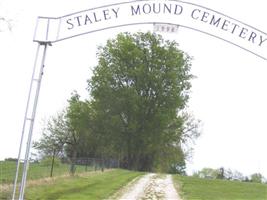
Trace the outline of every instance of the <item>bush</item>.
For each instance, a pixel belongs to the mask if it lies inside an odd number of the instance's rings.
[[[255,173],[251,175],[251,182],[258,183],[263,183],[264,178],[262,174],[258,173]]]
[[[6,158],[5,161],[10,161],[17,162],[18,159],[16,158]]]

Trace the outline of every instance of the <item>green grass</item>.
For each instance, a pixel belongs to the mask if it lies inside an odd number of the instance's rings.
[[[14,181],[16,170],[16,164],[18,164],[14,161],[0,161],[0,200],[5,199],[10,199],[13,187],[12,185]],[[45,178],[50,177],[50,174],[51,166],[47,166],[37,163],[30,163],[29,169],[28,172],[27,181],[29,184],[30,180],[42,180]],[[68,164],[63,164],[59,164],[54,166],[53,175],[53,177],[56,177],[64,175],[69,175],[69,169],[70,165]],[[87,171],[92,171],[96,169],[91,166],[88,166],[88,167],[76,165],[76,174],[78,174]],[[23,163],[21,163],[20,166],[20,171],[18,181],[18,183],[20,183],[22,174]]]
[[[203,179],[192,177],[186,177],[175,175],[173,177],[175,184],[178,188],[178,191],[181,191],[183,200],[267,200],[267,184],[249,183],[235,181],[217,180],[213,180]]]
[[[0,184],[7,183],[11,183],[14,178],[16,170],[16,162],[8,161],[0,161]]]
[[[15,177],[16,169],[16,165],[17,163],[13,161],[0,161],[0,184],[6,184],[13,183]],[[42,178],[48,177],[50,176],[50,172],[51,166],[45,166],[38,163],[30,163],[27,179],[30,180],[34,180]],[[69,169],[70,165],[68,164],[61,164],[54,166],[53,172],[53,176],[60,176],[60,175],[69,173]],[[76,171],[77,173],[84,172],[85,170],[85,166],[76,166]],[[22,173],[23,164],[22,162],[20,165],[20,178]],[[88,167],[87,170],[89,171],[93,170],[93,168]]]
[[[144,173],[117,169],[118,170],[111,170],[103,172],[90,172],[83,176],[65,177],[61,177],[50,183],[47,183],[43,185],[38,185],[33,187],[29,187],[26,191],[26,199],[29,200],[77,200],[96,200],[105,199],[111,196],[123,186],[132,180],[136,177]]]

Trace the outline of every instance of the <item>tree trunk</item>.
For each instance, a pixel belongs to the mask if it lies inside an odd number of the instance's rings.
[[[54,162],[56,150],[54,148],[53,153],[52,160],[50,173],[50,177],[54,176],[53,175]]]
[[[76,170],[75,164],[77,157],[77,152],[76,147],[73,151],[71,160],[70,173],[72,175],[76,174],[75,173],[75,169]]]

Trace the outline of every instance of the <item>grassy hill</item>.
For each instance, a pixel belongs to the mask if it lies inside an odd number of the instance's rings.
[[[217,180],[213,180],[203,179],[192,177],[185,177],[176,175],[173,177],[176,187],[181,191],[182,191],[181,195],[184,200],[267,200],[267,184],[251,183],[241,182],[235,181]]]
[[[18,164],[14,161],[0,161],[0,184],[6,184],[13,183],[16,171],[16,164]],[[33,180],[48,177],[50,176],[51,165],[45,165],[38,163],[31,163],[29,167],[28,176],[28,180]],[[69,173],[69,164],[64,164],[60,163],[60,164],[55,165],[53,169],[53,176],[58,176],[60,175]],[[85,166],[81,166],[77,165],[76,168],[77,173],[86,171],[85,170]],[[20,177],[22,173],[23,164],[22,162],[20,165]],[[89,171],[94,169],[87,168],[88,172]]]
[[[54,179],[47,178],[50,177],[51,165],[45,165],[41,163],[31,163],[29,167],[27,182],[31,186],[28,188],[27,186],[27,190],[31,191],[31,188],[33,188],[37,185],[40,185],[45,188],[47,183],[51,186],[50,182],[51,183],[56,180],[60,179],[63,177],[68,177],[69,175],[69,171],[70,165],[68,164],[59,163],[53,167],[53,175]],[[10,198],[12,191],[13,186],[12,185],[14,181],[16,170],[16,162],[14,161],[0,161],[0,200],[5,199],[10,199]],[[76,174],[86,173],[89,172],[93,172],[97,169],[98,170],[100,170],[100,168],[95,168],[95,166],[86,166],[76,165]],[[20,183],[20,181],[22,173],[23,163],[20,166],[19,180],[18,183]],[[60,182],[57,183],[60,185]],[[74,177],[70,177],[68,178],[72,178]]]
[[[43,178],[49,176],[50,168],[36,164],[31,164],[29,172],[29,177],[28,186],[26,190],[26,200],[36,200],[40,199],[45,200],[63,199],[65,200],[70,199],[81,200],[85,199],[96,200],[105,199],[109,197],[130,181],[145,173],[118,169],[114,170],[98,171],[85,172],[83,166],[78,166],[77,171],[84,172],[73,176],[61,176],[67,172],[68,172],[68,165],[58,165],[55,169],[55,178]],[[184,200],[267,200],[267,184],[247,183],[235,181],[201,179],[197,178],[174,175],[173,178],[175,185],[183,199]],[[16,166],[14,162],[0,162],[0,200],[9,199],[11,193],[5,187],[13,181]]]
[[[44,185],[42,184],[29,187],[26,193],[26,199],[29,200],[53,200],[59,199],[70,200],[97,200],[106,199],[111,196],[122,187],[135,178],[144,173],[131,171],[116,169],[118,170],[109,170],[102,172],[101,171],[82,174],[82,176],[66,177],[61,177],[50,182]]]

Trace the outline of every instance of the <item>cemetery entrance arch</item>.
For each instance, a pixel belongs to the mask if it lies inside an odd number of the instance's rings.
[[[133,0],[135,1],[122,2],[81,11],[55,18],[47,17],[38,17],[33,41],[38,44],[34,66],[25,114],[18,157],[17,170],[14,183],[13,198],[16,199],[16,191],[20,161],[24,162],[22,178],[19,191],[19,199],[23,199],[26,183],[33,128],[39,93],[41,84],[46,53],[48,46],[61,41],[87,34],[114,28],[132,25],[151,24],[165,24],[169,25],[169,31],[173,31],[177,26],[182,27],[206,34],[224,41],[242,49],[256,56],[260,59],[267,60],[267,35],[266,33],[240,21],[216,11],[203,6],[187,2],[176,0]],[[27,138],[25,150],[25,157],[21,159],[24,137]],[[28,135],[23,134],[28,131]],[[155,26],[158,28],[164,26]],[[40,66],[39,70],[36,66]]]

